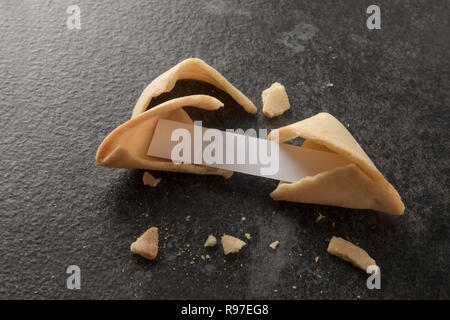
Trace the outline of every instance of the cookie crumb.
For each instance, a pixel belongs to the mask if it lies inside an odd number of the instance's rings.
[[[269,243],[269,247],[273,249],[274,250],[276,249],[279,243],[278,239],[277,241],[275,241],[270,244]]]
[[[338,237],[333,236],[328,245],[327,252],[353,264],[355,266],[362,269],[362,270],[367,271],[367,268],[372,265],[376,265],[375,260],[370,257],[366,251],[350,242]]]
[[[131,244],[130,248],[132,253],[138,254],[147,259],[152,260],[157,257],[158,249],[158,228],[152,227],[142,234],[136,241]]]
[[[150,186],[152,187],[156,187],[159,183],[161,180],[160,178],[156,178],[152,176],[149,172],[145,171],[143,175],[143,181],[144,185]]]
[[[290,108],[289,100],[284,86],[277,82],[275,82],[269,88],[264,90],[262,93],[263,109],[263,113],[269,118],[281,115]]]
[[[316,221],[316,223],[325,218],[325,216],[320,213],[319,214],[319,215],[316,220],[315,223]]]
[[[249,241],[251,238],[251,237],[250,233],[245,233],[245,239],[246,237]]]
[[[240,251],[242,247],[246,245],[246,243],[238,238],[228,235],[224,234],[222,237],[221,241],[223,248],[225,256],[226,255],[230,253],[236,253]]]
[[[216,246],[217,242],[217,240],[214,236],[214,235],[210,234],[204,244],[204,247],[212,247]]]

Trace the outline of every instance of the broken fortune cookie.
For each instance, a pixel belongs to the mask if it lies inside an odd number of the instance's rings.
[[[216,110],[223,106],[222,102],[215,98],[205,95],[192,95],[170,100],[159,105],[127,121],[112,131],[103,141],[98,149],[96,157],[97,163],[103,166],[118,168],[129,168],[190,173],[197,174],[203,174],[220,175],[227,178],[231,176],[233,172],[221,169],[192,164],[175,164],[171,160],[148,156],[147,152],[153,136],[157,123],[160,118],[187,123],[193,123],[192,120],[181,107],[188,106],[195,107],[206,110]]]
[[[103,166],[118,168],[129,168],[190,173],[195,174],[221,175],[228,179],[233,173],[231,171],[191,164],[174,164],[170,160],[153,157],[146,154],[159,118],[192,124],[193,120],[182,108],[186,106],[195,107],[207,110],[216,110],[224,105],[218,99],[205,95],[194,95],[173,99],[147,110],[152,99],[173,89],[178,79],[192,79],[207,82],[226,92],[249,113],[257,113],[257,108],[247,97],[230,83],[216,70],[200,59],[190,58],[181,62],[155,79],[144,89],[133,110],[132,119],[119,126],[106,137],[98,149],[96,157],[97,163]]]
[[[324,151],[337,153],[349,160],[350,164],[330,170],[311,176],[305,177],[294,183],[286,183],[280,182],[278,186],[270,195],[274,200],[278,200],[336,206],[357,209],[370,209],[392,214],[400,215],[404,213],[404,205],[397,191],[383,176],[347,129],[338,120],[328,113],[320,113],[312,117],[272,131],[269,135],[269,140],[276,133],[280,143],[299,137],[306,139],[301,147]]]
[[[169,70],[165,72],[152,81],[143,91],[136,104],[133,111],[132,118],[134,118],[145,112],[152,99],[165,92],[171,91],[174,87],[177,80],[184,79],[189,79],[198,80],[209,83],[229,94],[229,95],[249,113],[256,113],[258,108],[241,92],[224,78],[219,72],[200,59],[196,58],[190,58],[181,62]]]

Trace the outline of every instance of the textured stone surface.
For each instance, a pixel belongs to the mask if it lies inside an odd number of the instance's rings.
[[[378,1],[382,11],[382,31],[368,31],[365,25],[367,1],[245,1],[245,5],[235,1],[117,1],[113,2],[77,1],[81,9],[81,31],[66,28],[66,2],[2,1],[0,5],[0,139],[1,169],[0,200],[0,298],[281,298],[286,299],[309,298],[450,298],[448,189],[449,183],[449,48],[448,1]],[[282,116],[269,120],[260,112],[255,116],[244,113],[230,97],[206,84],[193,81],[180,81],[173,93],[160,96],[154,104],[182,94],[202,92],[216,96],[226,104],[219,112],[190,112],[206,124],[220,128],[276,128],[326,110],[342,121],[401,195],[406,205],[406,215],[398,217],[375,212],[272,201],[268,195],[276,187],[276,181],[236,174],[228,180],[218,177],[152,172],[163,179],[156,189],[143,186],[142,171],[112,169],[96,166],[94,159],[97,146],[112,129],[128,119],[141,90],[154,78],[186,57],[200,57],[217,69],[261,108],[260,92],[276,80],[286,86],[292,108]],[[382,290],[367,290],[365,273],[325,253],[331,235],[346,237],[362,246],[382,267]],[[150,226],[159,226],[161,249],[157,260],[152,262],[130,254],[129,245]],[[243,238],[247,231],[253,237],[238,255],[223,256],[220,246],[207,251],[202,245],[208,235],[226,233]],[[66,267],[72,263],[81,267],[81,291],[66,290]],[[281,242],[275,252],[267,246],[276,239]],[[209,254],[212,261],[203,261],[199,256]],[[315,222],[320,211],[326,218]],[[177,257],[180,247],[186,252]]]

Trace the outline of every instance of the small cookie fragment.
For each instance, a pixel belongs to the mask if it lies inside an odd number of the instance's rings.
[[[149,172],[145,171],[143,175],[143,181],[144,185],[150,186],[152,187],[156,187],[159,183],[161,180],[160,178],[156,178],[152,176]]]
[[[372,265],[376,265],[375,260],[370,257],[366,251],[348,241],[341,238],[333,236],[329,243],[327,251],[328,253],[336,256],[346,261],[351,263],[355,266],[367,272],[367,268]]]
[[[271,118],[282,114],[290,108],[289,100],[284,86],[277,82],[275,82],[267,89],[262,92],[263,108],[263,112],[267,117]]]
[[[316,220],[315,223],[316,221],[316,223],[325,218],[325,216],[320,213],[319,214],[319,215]]]
[[[268,246],[274,250],[276,249],[279,243],[278,239],[277,241],[272,242],[272,243]]]
[[[246,237],[249,241],[251,238],[251,237],[250,233],[245,233],[245,239]]]
[[[204,247],[212,247],[216,246],[217,242],[217,240],[213,235],[209,235],[207,239],[204,244]]]
[[[246,243],[238,238],[228,235],[224,234],[222,237],[221,241],[223,248],[225,256],[226,255],[230,253],[236,253],[240,251],[242,247],[246,245]]]
[[[130,248],[132,253],[138,254],[147,259],[152,260],[156,258],[158,251],[158,241],[159,243],[158,234],[158,228],[152,227],[142,234],[136,241],[132,243]]]

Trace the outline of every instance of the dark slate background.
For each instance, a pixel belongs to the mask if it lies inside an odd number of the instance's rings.
[[[376,1],[382,11],[382,30],[371,31],[366,28],[366,9],[373,1],[103,1],[4,1],[0,1],[0,152],[1,156],[0,213],[0,298],[41,298],[224,299],[351,299],[450,298],[449,265],[449,83],[449,1]],[[247,115],[228,95],[206,84],[188,80],[179,82],[172,93],[160,96],[152,105],[182,94],[208,93],[224,101],[225,108],[217,112],[191,112],[192,116],[218,128],[277,128],[326,110],[342,121],[401,195],[406,206],[405,216],[393,216],[371,211],[272,201],[269,195],[278,182],[236,173],[229,181],[221,177],[152,172],[163,181],[155,188],[143,187],[141,170],[108,169],[95,165],[95,153],[104,136],[131,116],[132,108],[144,87],[160,74],[187,57],[200,57],[218,70],[261,108],[261,91],[277,80],[286,86],[292,108],[281,117],[268,120],[262,113]],[[382,267],[382,290],[368,291],[365,273],[325,252],[331,235],[346,237],[368,251]],[[129,244],[151,225],[160,227],[161,250],[156,261],[150,262],[129,253]],[[206,251],[202,245],[208,235],[226,233],[244,238],[246,231],[253,237],[238,255],[224,257],[220,247]],[[66,267],[71,264],[80,265],[82,289],[74,292],[66,288]],[[77,3],[81,9],[81,30],[68,30],[66,6]],[[276,239],[281,243],[275,252],[267,246]],[[201,261],[201,255],[210,254],[211,261]],[[320,211],[327,218],[315,223]],[[187,252],[175,256],[181,247]]]

